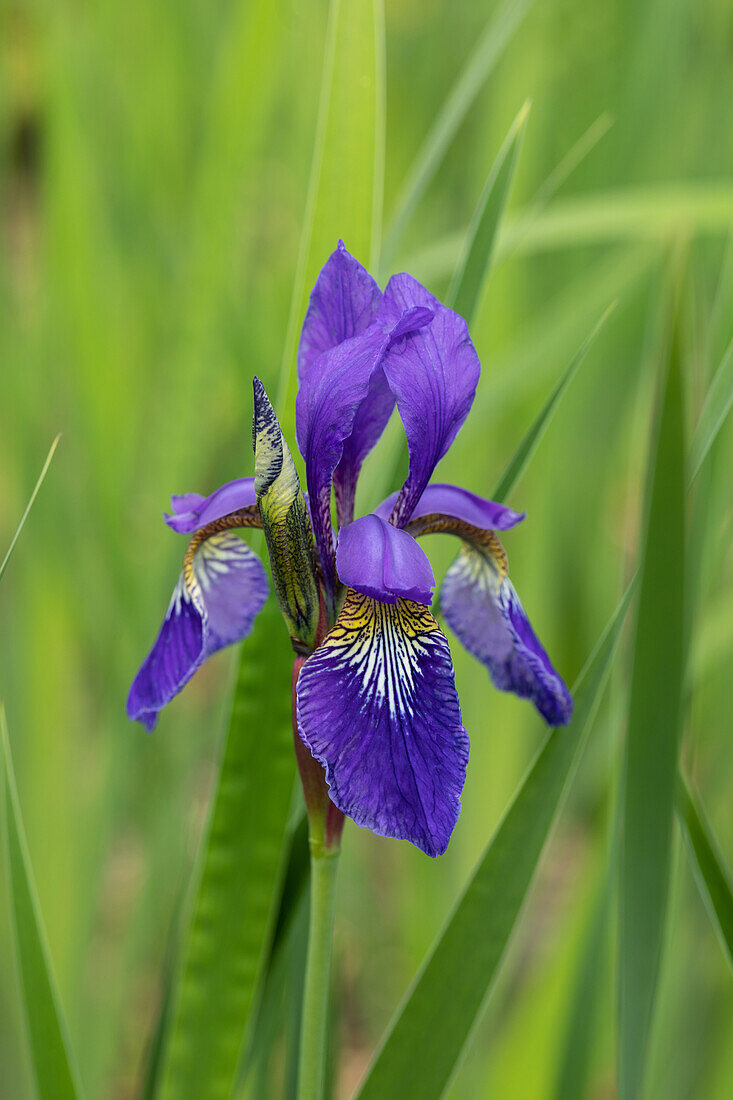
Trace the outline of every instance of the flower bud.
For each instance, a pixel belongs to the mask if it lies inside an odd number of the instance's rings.
[[[269,553],[273,583],[278,601],[292,639],[310,650],[315,642],[319,616],[319,599],[312,531],[305,501],[293,461],[271,404],[259,379],[254,378],[253,446],[255,457],[255,490]]]

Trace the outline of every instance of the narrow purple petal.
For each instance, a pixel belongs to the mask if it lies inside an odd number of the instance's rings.
[[[151,650],[134,679],[127,701],[127,715],[132,720],[138,720],[150,731],[155,727],[159,710],[181,690],[204,660],[204,633],[203,620],[181,578],[176,587],[159,634]]]
[[[171,496],[171,503],[172,509],[175,514],[191,511],[200,506],[206,499],[202,494],[192,493]]]
[[[485,555],[465,545],[458,557],[447,573],[441,590],[441,604],[447,622],[466,648],[486,666],[496,687],[532,701],[543,718],[552,726],[567,724],[572,714],[572,700],[565,683],[554,668],[531,626],[515,590],[499,566],[494,567]]]
[[[414,328],[430,322],[432,315],[426,309],[411,309],[386,324],[376,323],[359,335],[345,340],[320,356],[310,367],[307,379],[300,387],[296,402],[296,422],[298,443],[306,465],[308,497],[317,549],[327,587],[334,583],[333,534],[330,517],[332,475],[341,459],[345,442],[352,433],[357,414],[368,395],[372,377],[379,368],[385,353],[395,338],[401,340]],[[351,450],[349,477],[354,477],[364,456],[384,426],[381,412],[375,412],[376,404],[367,411],[360,436]]]
[[[364,460],[380,438],[394,409],[395,397],[390,388],[381,365],[372,374],[368,392],[358,408],[350,434],[344,443],[342,455],[333,477],[339,525],[345,525],[353,520],[357,479]],[[393,324],[390,334],[390,346],[404,342],[405,337],[432,322],[433,314],[431,310],[419,307],[401,314],[392,308],[384,306],[379,315],[379,321],[386,329]]]
[[[297,690],[297,713],[300,736],[315,758],[324,766],[332,802],[358,824],[382,836],[407,839],[433,857],[445,851],[460,811],[460,797],[465,778],[470,743],[462,723],[448,644],[427,607],[404,600],[385,605],[350,590],[335,628],[301,670]]]
[[[320,272],[310,297],[310,303],[304,320],[298,352],[298,378],[301,385],[306,383],[311,369],[320,355],[340,343],[365,331],[375,320],[382,298],[382,293],[377,284],[362,265],[347,250],[341,240]]]
[[[165,522],[178,533],[191,533],[228,514],[256,504],[253,478],[240,478],[227,483],[207,497],[191,493],[171,497],[174,515],[165,515]]]
[[[196,548],[190,567],[181,574],[157,639],[135,678],[128,697],[127,712],[130,719],[141,721],[149,731],[156,725],[158,713],[183,687],[206,659],[222,647],[240,640],[250,633],[254,620],[266,601],[268,592],[267,576],[258,558],[234,533],[228,531],[211,536]]]
[[[365,458],[380,439],[394,408],[395,400],[380,365],[372,375],[366,395],[357,410],[350,433],[344,442],[341,457],[333,475],[339,525],[347,524],[353,519],[357,479]]]
[[[367,515],[341,529],[338,540],[337,567],[340,580],[349,587],[386,603],[395,604],[400,597],[430,606],[435,582],[433,572],[427,557],[414,538],[406,532],[398,529],[376,515]]]
[[[416,307],[430,308],[434,315],[432,323],[400,344],[395,344],[384,358],[382,366],[390,387],[395,396],[407,437],[409,453],[408,478],[397,500],[393,521],[400,527],[406,523],[428,483],[436,464],[449,448],[470,410],[480,372],[479,360],[469,336],[467,324],[458,314],[444,306],[416,280],[406,273],[392,277],[385,291],[383,309],[401,312]]]
[[[442,483],[434,483],[427,486],[412,512],[411,519],[417,519],[427,515],[438,514],[446,515],[479,528],[491,530],[506,530],[515,526],[525,518],[526,512],[519,513],[506,506],[488,500],[459,487]],[[395,492],[379,505],[374,512],[386,520],[392,512],[399,494]]]

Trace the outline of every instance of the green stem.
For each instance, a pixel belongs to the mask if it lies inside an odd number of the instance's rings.
[[[300,1049],[298,1100],[322,1100],[325,1077],[328,1011],[330,998],[330,970],[335,901],[335,886],[338,861],[338,850],[324,851],[322,847],[313,845],[311,857],[310,924],[304,988]]]

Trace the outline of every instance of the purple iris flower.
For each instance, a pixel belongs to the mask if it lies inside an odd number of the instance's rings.
[[[407,838],[432,857],[444,852],[459,814],[469,750],[469,739],[463,726],[448,643],[430,609],[435,581],[429,561],[416,539],[423,534],[449,533],[462,540],[458,556],[443,581],[441,603],[445,620],[459,639],[487,668],[495,686],[531,700],[550,726],[569,722],[572,698],[533,630],[508,576],[506,555],[495,533],[518,525],[525,515],[452,485],[430,482],[434,469],[457,435],[472,405],[481,367],[465,321],[407,274],[393,275],[384,292],[340,242],[317,278],[303,326],[298,355],[297,440],[305,462],[312,545],[300,539],[295,583],[277,577],[288,568],[283,540],[270,521],[284,512],[276,477],[286,483],[285,497],[303,507],[294,467],[261,384],[255,383],[255,478],[231,482],[206,499],[194,494],[174,498],[170,527],[193,535],[160,635],[132,685],[127,712],[151,729],[162,706],[169,701],[212,652],[247,635],[266,598],[267,582],[260,562],[232,530],[237,527],[265,525],[275,587],[297,650],[308,655],[297,682],[297,722],[301,740],[324,769],[332,803],[355,822],[383,836]],[[371,514],[354,519],[355,488],[362,463],[383,432],[396,404],[408,438],[409,466],[406,483]],[[321,597],[309,594],[309,568]],[[332,498],[336,504],[337,534],[332,524]]]

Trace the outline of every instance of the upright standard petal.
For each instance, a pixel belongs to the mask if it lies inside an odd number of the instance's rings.
[[[418,307],[430,309],[434,315],[431,325],[400,344],[395,344],[384,358],[382,366],[391,390],[395,396],[408,441],[409,459],[408,477],[395,503],[391,519],[396,526],[404,526],[428,484],[436,464],[449,448],[470,410],[480,372],[479,360],[469,336],[467,324],[458,314],[444,306],[418,282],[406,273],[392,277],[385,291],[383,309],[397,311]]]
[[[467,649],[486,666],[496,687],[532,701],[545,720],[552,726],[567,724],[572,714],[572,699],[564,682],[552,665],[533,629],[507,575],[506,556],[492,532],[483,532],[483,538],[476,537],[472,544],[465,542],[456,560],[446,574],[441,591],[441,606],[447,622]]]
[[[358,407],[350,433],[345,440],[338,464],[333,474],[333,482],[339,526],[350,523],[354,515],[356,488],[358,477],[365,459],[381,437],[394,408],[395,399],[389,387],[383,371],[379,365],[372,375],[366,395]]]
[[[165,522],[176,532],[189,534],[229,514],[246,509],[256,509],[257,504],[253,477],[233,480],[218,489],[207,497],[194,493],[171,496],[173,515],[165,515]]]
[[[331,255],[319,274],[312,292],[302,329],[297,358],[298,378],[301,385],[306,384],[311,370],[319,356],[342,342],[363,332],[375,321],[382,299],[382,292],[367,270],[346,250],[343,241],[339,241],[336,249]]]
[[[411,535],[394,527],[376,515],[368,515],[359,519],[340,530],[337,553],[337,568],[340,579],[347,586],[383,602],[395,604],[400,597],[430,606],[435,579],[428,558]]]
[[[460,797],[465,778],[470,743],[462,723],[448,644],[426,606],[402,599],[387,605],[350,590],[335,627],[300,672],[297,691],[298,728],[305,744],[325,769],[332,802],[358,824],[382,836],[407,839],[432,857],[443,853],[460,812]]]
[[[348,450],[348,470],[342,465],[343,484],[354,485],[363,458],[381,433],[391,408],[383,405],[380,387],[370,391],[370,385],[386,352],[395,340],[402,341],[414,331],[431,322],[433,316],[429,310],[418,307],[406,311],[386,324],[376,323],[358,336],[345,340],[321,356],[311,368],[307,383],[301,386],[297,398],[296,411],[298,443],[306,463],[308,493],[314,532],[330,610],[335,608],[334,540],[331,519],[331,485],[334,471],[344,455],[344,443],[353,435],[358,412],[363,412],[358,424],[358,433]]]
[[[127,703],[128,716],[143,723],[149,731],[154,727],[159,712],[183,687],[207,658],[219,649],[240,640],[249,634],[255,618],[267,599],[268,585],[266,574],[259,560],[244,542],[228,529],[206,536],[205,532],[198,533],[189,545],[182,574],[177,584],[158,637],[132,684]]]
[[[255,491],[267,543],[276,595],[292,639],[302,643],[307,649],[314,643],[319,620],[320,606],[312,533],[306,506],[295,467],[272,406],[259,379],[254,378],[253,444],[255,455]]]
[[[522,521],[527,515],[523,512],[519,513],[508,507],[488,500],[459,487],[443,483],[434,483],[427,486],[412,512],[410,522],[414,523],[418,520],[433,516],[444,515],[481,529],[504,530],[512,528]],[[387,520],[391,514],[399,495],[396,491],[383,501],[376,509],[376,514]]]

